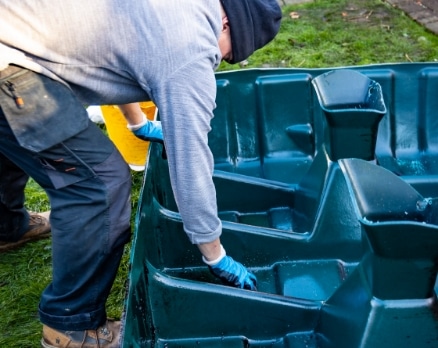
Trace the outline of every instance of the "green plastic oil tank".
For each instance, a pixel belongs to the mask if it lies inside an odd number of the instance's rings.
[[[215,160],[214,182],[216,186],[219,214],[223,223],[222,239],[228,253],[246,265],[258,277],[258,292],[225,287],[211,276],[196,247],[189,243],[171,190],[167,162],[161,155],[160,145],[151,145],[137,214],[124,318],[124,347],[206,347],[337,348],[438,347],[437,261],[438,257],[438,63],[409,63],[323,69],[257,69],[217,73],[217,106],[208,141]]]

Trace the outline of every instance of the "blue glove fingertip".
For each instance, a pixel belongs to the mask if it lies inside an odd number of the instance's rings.
[[[237,262],[228,256],[224,256],[218,263],[213,265],[209,265],[211,272],[220,279],[221,279],[224,284],[236,287],[238,288],[256,291],[257,290],[256,286],[257,282],[255,275],[248,271],[241,263]]]
[[[132,131],[134,135],[143,140],[163,142],[163,136],[161,122],[159,121],[150,121],[148,120],[141,128],[133,130]]]

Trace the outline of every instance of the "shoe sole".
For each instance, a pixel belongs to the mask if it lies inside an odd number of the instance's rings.
[[[46,343],[45,343],[44,339],[41,339],[41,347],[44,348],[60,348],[58,347],[57,347],[50,345]]]
[[[47,238],[51,236],[51,231],[47,231],[49,232],[42,233],[38,235],[32,237],[26,238],[24,238],[16,242],[10,243],[8,243],[4,245],[0,245],[0,253],[15,249],[29,242],[34,241],[35,241]]]

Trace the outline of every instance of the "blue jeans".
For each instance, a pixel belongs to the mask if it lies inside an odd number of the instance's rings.
[[[14,104],[7,99],[9,96],[2,87],[0,93],[0,210],[1,214],[0,240],[17,240],[26,231],[29,216],[23,207],[25,185],[29,175],[47,192],[51,206],[53,279],[42,294],[39,306],[40,319],[42,323],[59,330],[76,330],[95,329],[106,320],[105,304],[118,269],[125,245],[130,239],[130,200],[131,180],[129,168],[112,143],[96,125],[83,118],[84,109],[68,89],[60,83],[29,71],[18,79],[11,77],[10,81],[16,84],[17,91],[23,96],[24,108],[13,111]],[[36,133],[27,130],[25,117],[29,117],[30,129],[34,128]],[[19,127],[14,126],[15,117],[21,117]],[[76,117],[80,119],[78,128],[73,124]],[[32,134],[38,135],[34,141]],[[44,130],[36,129],[40,125]],[[71,125],[68,130],[62,128]]]

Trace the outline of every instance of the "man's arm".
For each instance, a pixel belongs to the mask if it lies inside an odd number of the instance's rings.
[[[135,126],[143,122],[143,113],[140,107],[139,103],[132,103],[128,104],[118,105],[119,108],[123,114],[129,125]]]
[[[127,128],[133,132],[135,136],[143,140],[148,141],[155,141],[163,143],[163,136],[162,129],[160,121],[151,121],[147,119],[141,108],[139,103],[131,103],[127,104],[119,105],[119,108],[123,114],[128,123]]]

